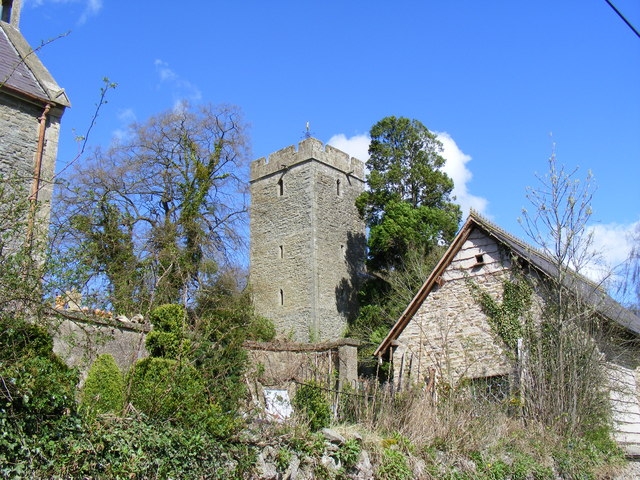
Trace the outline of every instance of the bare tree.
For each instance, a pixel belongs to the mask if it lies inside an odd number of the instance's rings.
[[[246,214],[244,169],[249,151],[244,125],[238,108],[229,106],[191,108],[186,104],[182,109],[164,112],[141,124],[132,125],[129,137],[104,151],[100,150],[66,182],[66,188],[55,210],[57,226],[66,227],[59,243],[79,268],[102,279],[97,285],[107,283],[111,302],[115,308],[177,302],[188,303],[194,293],[241,244],[242,238],[239,232]]]
[[[521,364],[523,375],[523,397],[525,416],[553,426],[564,432],[577,433],[599,427],[608,417],[608,407],[604,364],[599,344],[605,324],[596,313],[597,301],[603,294],[600,287],[579,274],[598,259],[592,248],[592,238],[586,227],[592,214],[591,203],[594,190],[590,171],[583,180],[578,177],[578,168],[568,171],[557,163],[555,151],[550,158],[548,172],[543,176],[538,176],[539,186],[528,189],[527,197],[533,207],[531,211],[524,209],[521,223],[526,233],[540,248],[548,264],[547,270],[551,275],[539,278],[534,287],[541,300],[541,316],[525,323]]]

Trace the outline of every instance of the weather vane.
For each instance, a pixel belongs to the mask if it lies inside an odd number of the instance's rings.
[[[303,138],[307,139],[312,137],[312,133],[310,130],[310,123],[308,120],[306,123],[306,129],[303,133]]]

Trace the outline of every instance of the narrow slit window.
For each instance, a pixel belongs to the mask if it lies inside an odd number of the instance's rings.
[[[284,304],[284,292],[281,288],[280,290],[280,305],[283,306]]]
[[[342,180],[338,179],[336,181],[336,192],[339,197],[341,193],[341,181]]]
[[[283,196],[284,194],[284,184],[283,179],[280,179],[278,182],[278,188],[279,196]]]
[[[280,245],[279,248],[279,254],[281,259],[284,258],[284,249],[283,245]]]

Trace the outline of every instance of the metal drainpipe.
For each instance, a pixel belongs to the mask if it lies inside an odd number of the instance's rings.
[[[47,103],[41,117],[38,119],[40,122],[38,144],[36,155],[36,161],[34,169],[34,175],[30,197],[30,210],[27,234],[27,241],[30,247],[32,242],[38,194],[40,187],[41,172],[42,160],[44,152],[44,143],[46,128],[47,115],[51,108],[51,104]]]

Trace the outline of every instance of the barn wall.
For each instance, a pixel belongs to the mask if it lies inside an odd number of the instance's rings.
[[[440,380],[453,384],[462,377],[473,378],[509,374],[513,367],[505,355],[502,342],[496,338],[477,300],[473,298],[469,285],[470,279],[495,298],[501,299],[504,280],[510,276],[511,259],[493,239],[474,229],[442,276],[443,286],[435,286],[398,339],[400,345],[394,349],[393,358],[395,376],[400,382],[413,381],[422,382],[433,368]],[[477,262],[476,255],[482,255],[483,265],[475,266]]]

